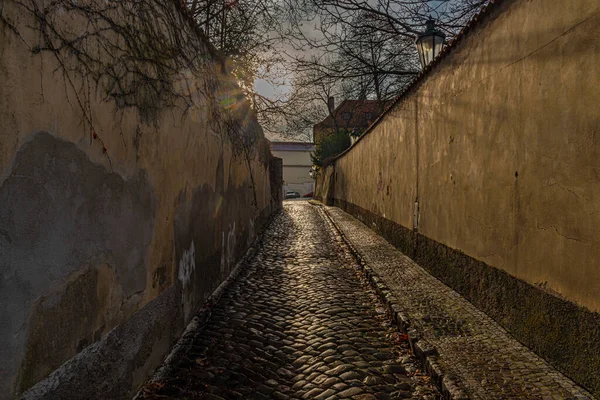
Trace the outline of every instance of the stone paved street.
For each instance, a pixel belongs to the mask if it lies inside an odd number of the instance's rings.
[[[384,308],[363,278],[354,258],[321,209],[302,201],[284,203],[284,211],[275,218],[267,230],[261,248],[247,261],[248,267],[212,309],[211,316],[193,334],[193,342],[186,354],[172,359],[168,374],[148,384],[139,394],[140,399],[343,399],[367,400],[412,398],[439,399],[439,393],[428,377],[419,369],[404,335],[400,335],[390,323]]]
[[[394,296],[392,301],[408,319],[412,328],[435,349],[437,354],[430,358],[448,376],[453,376],[467,398],[476,399],[589,399],[593,397],[538,356],[510,336],[505,330],[452,289],[442,283],[362,223],[338,208],[327,206],[327,212],[351,247],[368,267],[380,278]]]

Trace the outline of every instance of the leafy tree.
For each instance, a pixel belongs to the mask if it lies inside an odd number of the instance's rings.
[[[322,167],[326,161],[336,156],[351,146],[351,142],[350,135],[345,131],[337,131],[337,132],[324,138],[321,142],[317,144],[315,151],[311,155],[311,159],[314,165]]]

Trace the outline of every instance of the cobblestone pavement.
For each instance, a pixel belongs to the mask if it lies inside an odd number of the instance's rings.
[[[469,398],[479,399],[589,399],[593,397],[513,338],[501,327],[457,293],[429,274],[421,267],[359,221],[337,208],[327,206],[326,210],[352,248],[379,277],[393,294],[396,303],[422,338],[434,346],[439,354],[433,358],[446,374],[453,375]]]
[[[284,211],[277,216],[266,231],[262,246],[248,262],[248,270],[224,294],[212,310],[212,314],[198,331],[188,353],[174,361],[168,376],[150,383],[139,393],[138,399],[345,399],[365,400],[413,398],[418,399],[439,399],[439,393],[426,375],[419,370],[405,337],[392,327],[382,305],[361,276],[355,260],[320,208],[298,201],[284,203]]]

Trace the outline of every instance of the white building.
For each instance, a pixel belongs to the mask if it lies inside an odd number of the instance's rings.
[[[314,179],[310,177],[309,173],[312,166],[312,162],[309,154],[314,151],[314,144],[303,142],[271,142],[271,151],[273,155],[283,160],[283,185],[284,195],[286,191],[296,191],[302,196],[314,192]]]

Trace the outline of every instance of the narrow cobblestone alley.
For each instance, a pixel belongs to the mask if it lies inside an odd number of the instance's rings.
[[[249,259],[247,268],[225,292],[204,325],[195,332],[191,349],[182,357],[175,357],[167,376],[149,383],[139,394],[140,399],[344,399],[367,400],[401,398],[440,399],[439,393],[426,375],[420,371],[405,339],[390,323],[384,309],[359,273],[353,258],[321,210],[303,201],[285,203],[284,210],[272,221],[257,252]]]

